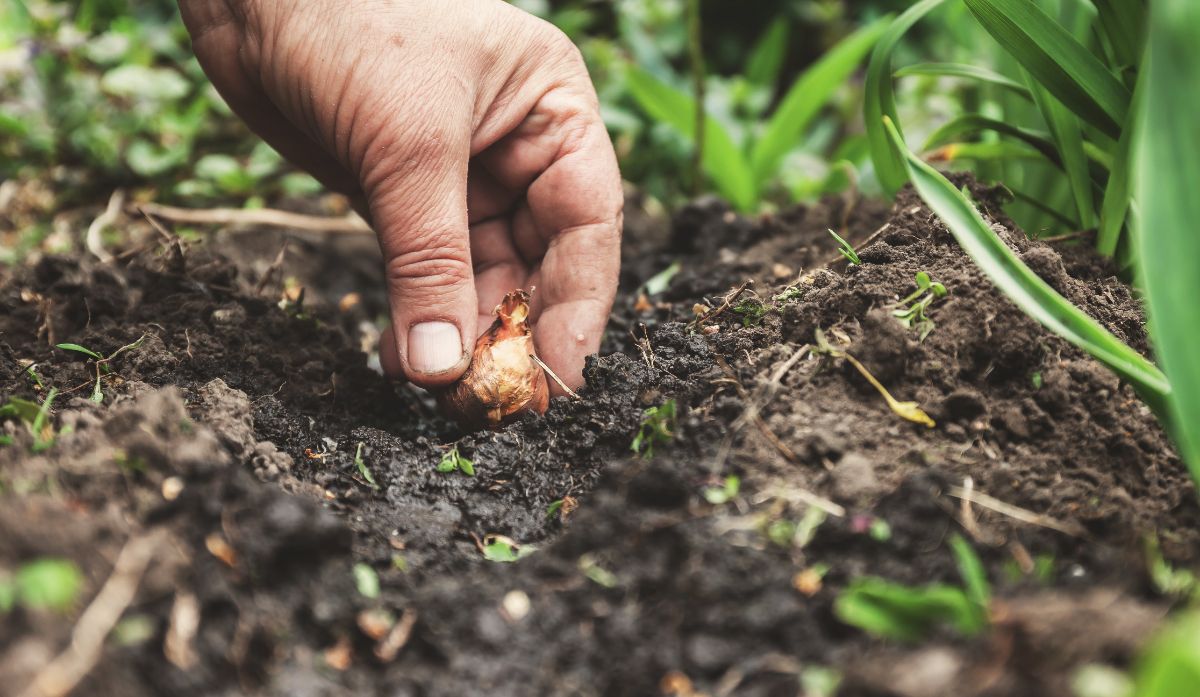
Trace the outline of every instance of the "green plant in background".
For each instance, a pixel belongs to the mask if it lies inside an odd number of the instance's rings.
[[[1193,88],[1200,76],[1200,5],[1186,0],[1163,0],[1146,7],[1137,1],[1103,0],[1089,13],[1068,0],[1059,7],[1062,24],[1031,0],[961,0],[1016,64],[1021,81],[987,73],[982,79],[993,89],[1031,101],[1036,109],[998,118],[968,113],[958,126],[946,125],[940,132],[990,131],[991,137],[1012,137],[1024,142],[1058,170],[1079,224],[1097,226],[1097,251],[1134,268],[1137,281],[1145,286],[1155,346],[1168,370],[1167,375],[1066,300],[1028,268],[994,232],[965,195],[909,150],[901,134],[892,82],[892,50],[918,19],[949,0],[923,0],[898,18],[878,44],[868,69],[865,115],[878,179],[891,191],[908,180],[995,284],[1029,315],[1089,353],[1131,383],[1172,434],[1196,479],[1200,481],[1200,434],[1192,425],[1200,422],[1200,366],[1194,358],[1200,315],[1200,277],[1193,264],[1200,247],[1193,225],[1200,208],[1195,192],[1200,189],[1200,130],[1191,110],[1200,106]],[[1040,208],[1054,209],[1055,200],[1042,200]],[[972,71],[954,68],[959,76]],[[1141,28],[1150,26],[1145,40]]]
[[[56,166],[63,167],[54,176],[70,184],[68,198],[105,195],[115,186],[151,186],[163,197],[245,198],[282,193],[310,193],[320,188],[309,176],[292,173],[276,153],[249,133],[209,84],[193,55],[175,3],[168,0],[88,0],[70,3],[59,0],[0,0],[0,67],[0,178],[38,176]]]
[[[123,353],[139,348],[147,336],[143,334],[139,339],[119,348],[107,357],[97,352],[75,343],[59,343],[54,346],[59,349],[79,353],[95,360],[95,373],[96,377],[93,390],[90,399],[94,402],[99,403],[103,402],[102,379],[103,375],[112,374],[110,363]]]
[[[675,433],[676,411],[676,400],[671,399],[658,406],[648,408],[644,411],[643,420],[631,444],[631,450],[645,459],[651,459],[654,455],[654,449],[656,445],[667,445],[673,438]]]
[[[758,206],[773,180],[777,178],[786,156],[801,145],[801,139],[820,111],[865,57],[888,23],[880,20],[860,28],[833,47],[796,79],[765,123],[760,126],[765,106],[748,114],[742,123],[730,123],[732,119],[707,114],[703,121],[703,142],[697,146],[702,154],[701,166],[718,191],[740,210],[750,211]],[[669,125],[689,141],[695,141],[698,120],[696,99],[673,84],[683,82],[679,77],[670,82],[639,66],[629,66],[627,76],[630,94],[651,117]],[[786,25],[772,25],[752,52],[745,73],[755,82],[772,84],[777,76],[786,44]]]

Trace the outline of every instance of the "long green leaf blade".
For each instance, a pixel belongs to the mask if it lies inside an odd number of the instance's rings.
[[[1113,162],[1102,199],[1096,244],[1097,252],[1106,257],[1111,257],[1116,253],[1122,237],[1121,233],[1127,217],[1132,195],[1132,183],[1130,177],[1132,168],[1133,144],[1136,134],[1139,115],[1136,109],[1131,114],[1119,140],[1114,155]],[[1143,80],[1134,91],[1135,104],[1140,103]]]
[[[1031,79],[1029,84],[1036,103],[1049,127],[1060,157],[1060,163],[1067,175],[1081,225],[1086,229],[1094,228],[1095,214],[1094,198],[1087,157],[1084,148],[1083,136],[1076,117],[1041,85]]]
[[[987,130],[1010,136],[1031,146],[1052,163],[1061,167],[1061,161],[1054,145],[1049,139],[1048,134],[1031,130],[979,114],[967,113],[954,118],[934,131],[927,139],[922,149],[926,151],[955,141],[963,136]]]
[[[1135,188],[1139,211],[1137,233],[1139,274],[1148,302],[1150,326],[1156,352],[1172,385],[1173,433],[1183,459],[1189,464],[1194,478],[1200,483],[1200,272],[1200,235],[1197,230],[1200,215],[1200,90],[1200,4],[1193,0],[1155,0],[1150,5],[1147,66],[1144,72],[1135,155]]]
[[[1033,97],[1025,86],[1005,76],[986,68],[970,64],[952,63],[919,63],[897,69],[893,76],[897,78],[915,76],[955,77],[972,80],[982,83],[1002,88],[1031,101]]]
[[[945,0],[921,0],[902,13],[887,29],[879,39],[869,61],[864,88],[864,122],[877,179],[888,196],[893,196],[908,179],[904,162],[890,145],[889,136],[883,121],[884,116],[889,117],[895,128],[899,129],[892,77],[892,59],[894,51],[902,38],[921,18],[947,1]]]
[[[848,78],[862,61],[887,28],[890,18],[883,18],[859,29],[842,40],[805,71],[791,86],[752,149],[751,161],[757,184],[761,185],[776,174],[784,158],[795,146],[813,119],[834,93]]]
[[[757,202],[757,190],[748,164],[728,133],[716,119],[707,117],[704,128],[703,168],[721,193],[739,210],[750,211]],[[650,116],[671,126],[688,140],[695,140],[695,103],[690,96],[668,85],[639,67],[631,66],[627,74],[627,82],[631,95]]]
[[[745,76],[751,83],[768,88],[773,87],[778,79],[785,58],[790,29],[790,24],[788,16],[781,16],[772,22],[751,51],[745,70]]]
[[[1092,53],[1049,15],[1030,0],[963,0],[982,25],[1045,89],[1074,113],[1114,139],[1118,138],[1126,117],[1131,98],[1128,90]]]
[[[1112,49],[1114,59],[1123,67],[1135,66],[1139,61],[1142,51],[1142,30],[1144,26],[1145,10],[1142,0],[1092,0],[1098,11],[1099,23]]]
[[[943,176],[909,151],[889,121],[887,125],[893,145],[903,157],[912,181],[920,196],[942,220],[966,252],[1000,290],[1023,311],[1058,335],[1086,351],[1133,385],[1156,413],[1163,414],[1170,389],[1165,377],[1153,364],[1119,340],[1092,318],[1069,302],[1023,263],[1009,247],[996,235],[967,198]]]

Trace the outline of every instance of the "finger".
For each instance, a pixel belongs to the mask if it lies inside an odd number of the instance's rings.
[[[538,108],[571,115],[560,122],[561,145],[553,161],[529,186],[527,199],[534,228],[548,240],[538,275],[540,285],[533,298],[536,319],[535,343],[541,357],[571,387],[582,385],[584,359],[599,348],[617,286],[619,269],[623,195],[615,154],[597,111],[577,111],[578,97],[565,91],[546,94]]]
[[[460,377],[468,365],[477,323],[477,304],[470,257],[466,189],[470,131],[426,124],[421,130],[408,134],[402,139],[378,138],[369,151],[384,154],[364,167],[363,180],[384,258],[394,337],[403,376],[421,387],[443,386]],[[398,121],[388,120],[382,128],[396,128]]]
[[[494,311],[505,295],[515,289],[527,287],[529,268],[521,258],[513,244],[509,221],[501,217],[471,226],[471,254],[474,267],[479,319],[477,331],[482,334],[491,324],[494,318]]]

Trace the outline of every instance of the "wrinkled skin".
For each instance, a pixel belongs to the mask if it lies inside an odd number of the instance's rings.
[[[385,261],[393,330],[386,332],[380,354],[386,371],[428,388],[449,385],[466,371],[475,337],[490,323],[492,310],[512,288],[537,286],[531,309],[539,356],[572,387],[580,385],[584,356],[597,351],[617,284],[622,197],[614,151],[599,115],[597,99],[577,49],[556,28],[499,0],[366,0],[350,3],[333,0],[180,0],[180,5],[200,63],[231,107],[279,152],[333,189],[347,193],[376,229]]]

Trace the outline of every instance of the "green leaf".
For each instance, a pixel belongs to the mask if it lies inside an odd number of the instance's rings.
[[[1136,675],[1135,697],[1193,697],[1200,682],[1200,611],[1192,610],[1176,619],[1154,639],[1139,660]],[[1153,28],[1150,41],[1154,41]]]
[[[951,63],[921,63],[903,67],[895,71],[894,78],[922,75],[926,76],[953,77],[968,79],[1002,88],[1026,99],[1032,101],[1032,96],[1027,87],[1005,76],[984,67],[969,64]]]
[[[103,402],[104,396],[100,377],[97,377],[90,399],[93,402],[98,404]]]
[[[17,598],[23,606],[33,609],[46,609],[58,612],[66,612],[74,606],[85,581],[82,574],[74,562],[66,559],[44,558],[26,564],[19,568],[14,577]]]
[[[758,201],[757,187],[748,163],[725,129],[716,119],[708,115],[705,122],[702,166],[717,188],[738,210],[751,211]],[[626,79],[630,94],[649,116],[669,125],[687,139],[695,140],[695,103],[690,96],[666,84],[647,71],[637,66],[627,68]]]
[[[945,585],[931,585],[920,587],[910,587],[874,577],[864,577],[853,580],[846,590],[835,600],[834,611],[839,620],[875,636],[910,642],[919,641],[940,624],[949,624],[964,634],[976,634],[984,628],[972,603],[962,589]]]
[[[1095,226],[1095,210],[1092,185],[1080,127],[1076,117],[1040,84],[1030,79],[1030,88],[1037,105],[1048,125],[1056,146],[1073,195],[1079,220],[1083,228],[1090,229]]]
[[[986,623],[987,619],[987,610],[991,601],[991,592],[984,567],[977,555],[968,542],[960,535],[956,533],[951,536],[949,542],[951,549],[954,554],[968,597],[975,605],[980,614],[980,621]]]
[[[359,594],[369,599],[375,599],[380,595],[381,589],[380,581],[377,573],[369,564],[361,563],[355,563],[352,570],[357,590]]]
[[[782,14],[771,23],[752,49],[744,71],[745,78],[752,83],[768,89],[772,89],[778,79],[786,55],[790,24],[789,18]]]
[[[1147,299],[1150,328],[1155,351],[1172,385],[1170,405],[1174,436],[1182,459],[1190,466],[1194,479],[1200,480],[1200,361],[1196,359],[1200,338],[1200,275],[1197,271],[1200,247],[1196,224],[1200,219],[1200,110],[1200,6],[1195,0],[1156,0],[1150,6],[1148,60],[1142,80],[1146,81],[1140,108],[1134,167],[1135,196],[1140,214],[1135,222],[1139,277]]]
[[[518,545],[498,535],[494,540],[483,547],[483,554],[486,559],[493,562],[510,563],[525,557],[534,552],[535,548],[529,545]]]
[[[161,146],[140,138],[131,142],[124,152],[124,159],[129,168],[135,173],[143,177],[150,178],[156,177],[184,164],[190,153],[190,149],[186,143],[180,143],[169,146]]]
[[[961,137],[983,131],[992,131],[1015,138],[1029,145],[1048,160],[1061,168],[1061,161],[1054,145],[1049,139],[1048,134],[1021,127],[1008,122],[973,113],[966,113],[958,116],[938,128],[927,138],[922,150],[927,151],[952,142]]]
[[[904,159],[911,179],[919,195],[942,220],[966,252],[998,288],[1023,311],[1063,338],[1086,351],[1133,385],[1156,413],[1163,414],[1171,389],[1162,373],[1150,362],[1118,339],[1085,313],[1074,306],[1027,267],[996,234],[964,195],[938,172],[908,151],[889,120],[888,125],[893,145]]]
[[[1075,114],[1114,139],[1118,138],[1129,108],[1131,97],[1124,85],[1084,46],[1061,25],[1031,0],[963,0],[981,25],[1051,94]]]
[[[842,40],[802,73],[789,89],[752,149],[751,164],[757,184],[760,186],[776,175],[786,155],[795,147],[812,120],[830,99],[838,88],[842,86],[887,29],[890,18],[883,18],[859,29]]]
[[[670,282],[678,272],[682,269],[682,261],[676,260],[663,270],[656,274],[645,282],[643,289],[647,295],[656,295],[661,293],[669,287]]]
[[[92,350],[75,343],[58,343],[55,347],[63,350],[72,351],[84,354],[97,360],[103,360],[104,356]]]
[[[1136,134],[1139,115],[1134,108],[1119,139],[1102,199],[1096,246],[1097,251],[1103,256],[1112,257],[1116,252],[1121,239],[1121,232],[1126,220],[1132,197],[1132,185],[1131,178],[1133,151],[1133,144]],[[1140,81],[1135,90],[1135,103],[1139,103],[1144,81]]]
[[[1098,12],[1099,24],[1113,51],[1113,57],[1119,65],[1124,67],[1137,65],[1141,59],[1143,42],[1142,37],[1146,14],[1143,0],[1092,0]]]
[[[459,469],[468,476],[475,476],[475,469],[471,460],[459,456],[457,461]]]
[[[358,471],[365,481],[374,489],[379,489],[379,486],[370,470],[362,457],[362,451],[364,447],[364,443],[360,442],[357,446],[356,452],[354,458],[354,463]]]
[[[893,150],[883,120],[883,116],[888,116],[898,130],[899,126],[892,80],[892,55],[900,41],[913,25],[931,11],[943,4],[947,0],[922,0],[913,5],[892,22],[879,39],[869,61],[864,88],[864,121],[876,175],[883,189],[889,196],[893,196],[908,179],[903,161]]]
[[[18,419],[31,426],[37,419],[42,406],[34,402],[20,398],[14,397],[8,400],[4,405],[0,406],[0,417],[13,417]]]
[[[110,94],[122,97],[164,101],[177,100],[187,95],[191,88],[190,82],[176,70],[168,68],[155,68],[139,65],[125,64],[106,72],[101,80],[101,87]]]

